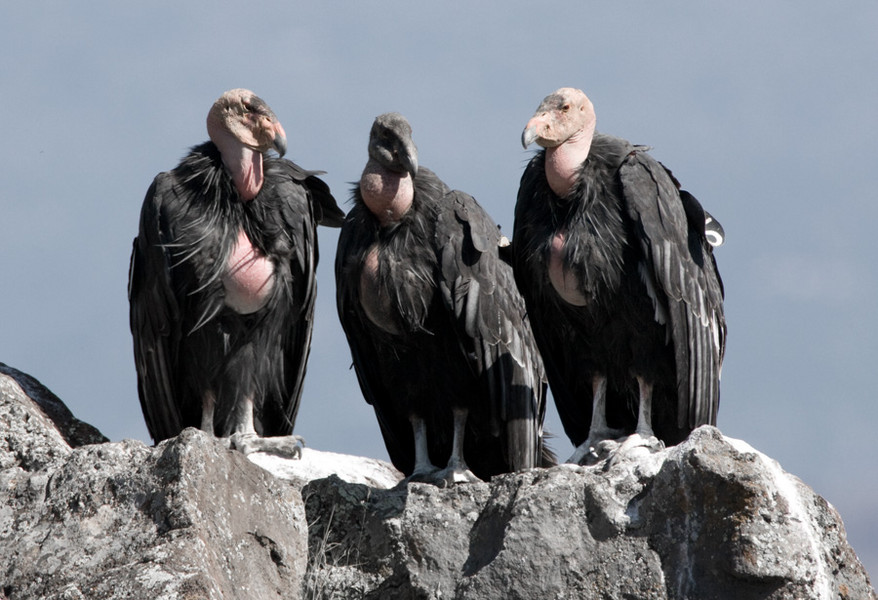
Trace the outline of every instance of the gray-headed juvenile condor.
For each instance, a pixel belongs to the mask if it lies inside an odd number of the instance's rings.
[[[283,157],[287,145],[284,130],[267,104],[249,90],[237,89],[224,93],[211,108],[206,121],[210,141],[194,147],[175,169],[157,175],[146,195],[131,259],[129,290],[130,316],[140,401],[149,432],[156,442],[176,435],[190,425],[220,436],[232,436],[232,443],[244,452],[263,450],[296,457],[301,439],[292,435],[310,346],[316,286],[315,269],[318,258],[316,223],[339,227],[344,216],[323,181],[289,161],[264,155],[272,147]]]
[[[640,147],[618,138],[595,133],[595,115],[592,104],[582,91],[564,87],[544,99],[522,134],[524,148],[534,141],[545,149],[533,157],[522,176],[516,208],[512,250],[516,280],[524,298],[565,432],[577,448],[569,462],[582,462],[595,455],[599,442],[634,432],[628,445],[640,445],[656,438],[669,445],[682,441],[697,425],[715,424],[719,401],[719,382],[726,337],[722,285],[711,248],[722,242],[722,229],[689,193],[682,191],[672,174]]]
[[[412,479],[444,484],[488,478],[492,475],[539,466],[553,460],[543,445],[542,428],[546,390],[544,371],[525,314],[524,303],[515,286],[511,267],[499,259],[500,245],[506,242],[495,223],[470,195],[449,189],[432,171],[420,166],[407,119],[391,112],[375,119],[370,133],[367,164],[353,193],[354,205],[342,226],[335,263],[339,317],[347,336],[360,386],[367,401],[374,407],[389,455],[394,465]]]

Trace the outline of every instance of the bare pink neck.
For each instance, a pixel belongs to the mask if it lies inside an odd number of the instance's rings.
[[[359,185],[361,196],[365,204],[383,226],[399,221],[410,208],[413,200],[413,180],[408,173],[400,174],[389,171],[370,158],[361,177]]]
[[[594,124],[577,132],[560,145],[546,149],[545,167],[548,184],[555,194],[561,198],[565,198],[575,184],[582,165],[589,153],[594,133]]]
[[[232,176],[235,186],[240,196],[243,201],[251,201],[259,192],[264,182],[263,163],[263,158],[261,153],[246,146],[225,131],[211,132],[210,137],[220,151],[223,163]]]

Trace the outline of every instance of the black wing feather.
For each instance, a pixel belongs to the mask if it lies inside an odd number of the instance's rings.
[[[313,330],[313,318],[316,296],[316,282],[315,273],[319,257],[316,228],[320,204],[315,193],[326,193],[334,205],[333,199],[326,184],[312,173],[287,160],[267,162],[266,174],[279,175],[269,192],[276,196],[287,243],[283,253],[289,255],[288,264],[278,268],[279,282],[283,283],[282,294],[275,297],[276,303],[271,312],[276,316],[277,323],[265,323],[268,335],[280,337],[282,352],[262,359],[277,361],[268,372],[282,373],[283,387],[274,391],[277,395],[276,407],[280,409],[280,418],[265,419],[266,435],[288,435],[292,433],[300,402]],[[266,406],[264,410],[271,411],[272,406]]]
[[[719,401],[719,375],[724,350],[725,328],[722,304],[722,289],[709,246],[704,236],[704,211],[692,204],[694,197],[689,196],[688,208],[681,199],[677,183],[666,169],[644,152],[633,152],[620,168],[619,173],[629,217],[634,221],[645,260],[644,267],[661,292],[652,298],[659,313],[664,309],[668,314],[677,372],[678,426],[693,428],[703,424],[715,424]]]
[[[498,227],[487,213],[471,196],[459,191],[450,191],[442,202],[445,208],[439,212],[437,224],[437,248],[442,250],[440,287],[447,307],[456,315],[460,338],[473,344],[474,369],[487,380],[491,413],[494,419],[493,430],[506,429],[506,448],[513,450],[508,460],[513,470],[533,467],[539,464],[542,451],[541,426],[545,409],[546,386],[544,369],[527,321],[524,301],[517,291],[511,267],[500,256],[501,235]]]
[[[130,325],[134,338],[134,352],[140,402],[150,435],[156,440],[166,439],[180,432],[183,420],[175,391],[175,372],[177,348],[181,337],[180,322],[180,309],[171,285],[170,274],[171,259],[165,246],[161,224],[162,200],[170,193],[173,179],[167,172],[157,176],[147,192],[141,213],[138,237],[134,239],[129,272]]]

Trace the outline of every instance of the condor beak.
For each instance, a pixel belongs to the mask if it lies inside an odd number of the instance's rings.
[[[275,135],[273,141],[273,147],[282,158],[285,154],[287,149],[287,141],[285,131],[279,122],[276,122],[274,127],[275,131]]]
[[[537,136],[537,127],[534,123],[533,125],[529,122],[527,126],[522,133],[521,140],[524,150],[536,140]]]
[[[406,144],[399,156],[400,165],[414,178],[417,174],[418,168],[418,163],[417,150],[415,149],[413,144]]]
[[[548,115],[546,111],[539,111],[528,121],[522,134],[522,144],[525,149],[540,138],[540,132],[545,132],[549,129],[548,122]]]

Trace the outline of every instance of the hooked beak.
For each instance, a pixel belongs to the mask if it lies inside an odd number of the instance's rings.
[[[538,111],[527,123],[523,132],[522,133],[522,144],[525,149],[540,138],[540,132],[547,129],[547,113]]]
[[[417,175],[418,167],[418,163],[417,152],[413,145],[406,144],[399,156],[399,161],[401,165],[411,176],[413,178]]]
[[[537,125],[529,123],[528,124],[522,133],[521,140],[523,148],[526,149],[536,140],[537,136]]]
[[[275,122],[275,134],[272,145],[274,149],[278,152],[279,156],[283,157],[285,155],[287,148],[287,141],[285,131],[279,122]]]

